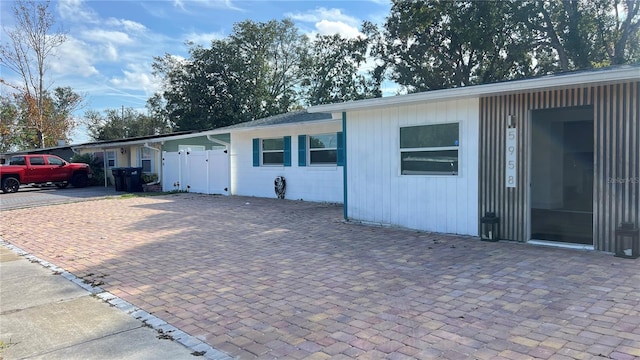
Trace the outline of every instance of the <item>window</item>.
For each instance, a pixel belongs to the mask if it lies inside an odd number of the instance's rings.
[[[309,157],[311,165],[317,165],[336,164],[337,160],[337,134],[332,134],[312,135],[308,136],[309,144]]]
[[[10,158],[9,165],[26,165],[25,157],[23,156],[15,156]]]
[[[303,167],[309,165],[331,165],[344,166],[345,159],[344,148],[344,137],[342,132],[324,134],[314,135],[298,135],[298,166]]]
[[[63,159],[62,161],[61,159],[54,157],[47,157],[48,161],[48,164],[51,165],[60,166],[64,165]]]
[[[253,139],[253,166],[268,165],[278,165],[291,166],[291,136],[285,136],[280,138],[258,139]]]
[[[116,167],[116,152],[114,151],[106,151],[107,166],[108,168],[112,168]]]
[[[145,173],[149,173],[153,172],[153,152],[150,148],[142,147],[140,153],[141,158],[140,159],[140,164],[142,168],[142,172]]]
[[[401,175],[458,175],[458,169],[459,125],[460,123],[449,123],[445,124],[438,124],[406,127],[400,128]]]
[[[38,166],[45,165],[44,157],[39,156],[37,157],[31,157],[30,160],[30,164],[33,166]]]

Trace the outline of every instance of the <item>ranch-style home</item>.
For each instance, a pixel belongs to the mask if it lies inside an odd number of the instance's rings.
[[[637,228],[640,223],[640,65],[628,65],[595,70],[566,73],[544,77],[309,107],[309,113],[331,113],[342,120],[345,153],[344,176],[344,210],[346,219],[438,232],[480,236],[485,225],[495,224],[500,239],[558,244],[614,252],[616,231],[622,222]]]
[[[284,196],[288,199],[323,202],[343,202],[343,149],[339,146],[342,142],[341,118],[333,119],[329,113],[312,113],[302,110],[199,133],[166,137],[162,139],[162,185],[164,191],[179,190],[215,194],[267,197],[276,197],[275,178],[283,178],[285,183]]]

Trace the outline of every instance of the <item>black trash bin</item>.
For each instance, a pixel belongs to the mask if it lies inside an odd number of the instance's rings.
[[[124,169],[122,168],[113,168],[112,170],[112,174],[114,178],[115,187],[115,191],[126,191],[126,186],[124,173]]]
[[[142,183],[142,177],[141,179],[142,171],[142,167],[130,167],[128,168],[124,168],[125,191],[130,192],[143,192]]]

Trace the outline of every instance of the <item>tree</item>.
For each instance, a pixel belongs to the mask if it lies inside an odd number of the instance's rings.
[[[42,123],[37,128],[33,126],[33,119],[38,116],[38,102],[27,94],[14,93],[3,97],[0,105],[2,115],[1,128],[3,148],[14,150],[56,146],[59,140],[68,140],[70,134],[76,125],[72,112],[78,107],[82,98],[69,87],[63,88],[55,88],[53,93],[46,92],[41,100],[43,117]],[[47,134],[43,144],[41,134]]]
[[[103,115],[94,110],[87,111],[84,116],[89,136],[94,140],[98,141],[120,139],[170,133],[172,129],[162,118],[146,115],[135,110],[136,109],[123,107],[120,109],[109,109],[105,110]]]
[[[2,83],[15,89],[20,93],[22,105],[27,107],[23,111],[25,126],[35,131],[38,141],[34,145],[38,147],[45,147],[47,143],[55,142],[56,138],[62,134],[66,135],[63,130],[74,127],[68,125],[68,121],[61,123],[52,122],[53,119],[47,118],[47,111],[52,105],[48,103],[48,87],[45,83],[45,77],[47,69],[47,60],[55,48],[63,44],[66,40],[66,35],[63,31],[51,32],[55,20],[49,10],[50,1],[38,2],[30,0],[16,0],[12,11],[16,21],[16,26],[13,30],[4,29],[9,41],[0,46],[0,62],[5,66],[19,75],[21,84],[11,84],[2,78]],[[79,101],[72,102],[79,106]]]
[[[529,38],[523,26],[514,21],[507,15],[509,8],[508,3],[501,1],[451,1],[447,0],[417,1],[394,0],[390,14],[385,24],[385,65],[391,69],[391,78],[405,87],[411,92],[454,87],[522,77],[530,75],[531,57],[529,53]]]
[[[154,59],[154,74],[162,79],[162,91],[154,100],[152,106],[155,113],[164,113],[178,130],[192,130],[209,129],[238,123],[285,112],[296,106],[297,98],[296,90],[299,84],[299,64],[306,48],[307,37],[301,36],[290,20],[259,23],[247,21],[236,24],[233,33],[227,38],[220,40],[214,40],[209,48],[190,44],[189,59],[179,60],[169,54]]]
[[[380,82],[377,83],[360,70],[361,66],[368,60],[369,41],[364,37],[349,39],[343,38],[338,34],[333,35],[317,35],[312,45],[303,67],[303,74],[302,87],[304,101],[310,105],[324,104],[375,97],[380,96]]]
[[[640,2],[633,0],[560,0],[548,1],[532,0],[528,1],[512,0],[510,13],[527,27],[534,40],[532,50],[538,63],[536,73],[548,73],[590,68],[597,66],[617,65],[638,61],[640,57]]]
[[[0,152],[6,152],[16,150],[19,139],[18,135],[22,132],[19,131],[19,111],[15,104],[9,96],[0,96]]]

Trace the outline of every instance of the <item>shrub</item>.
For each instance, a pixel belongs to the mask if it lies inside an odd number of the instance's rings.
[[[103,184],[104,180],[104,168],[103,159],[94,157],[90,152],[85,154],[76,154],[71,158],[71,162],[84,163],[89,164],[91,171],[93,175],[91,179],[89,179],[89,185],[99,185]]]
[[[143,173],[141,176],[142,182],[145,184],[153,183],[157,181],[158,179],[158,175],[154,173],[146,174],[148,173]]]

